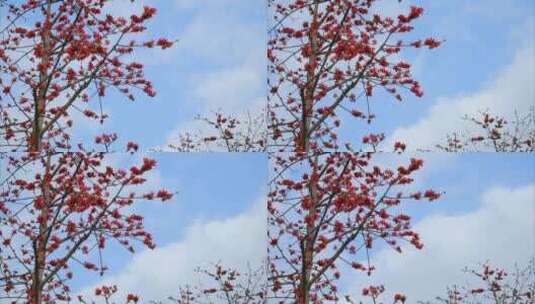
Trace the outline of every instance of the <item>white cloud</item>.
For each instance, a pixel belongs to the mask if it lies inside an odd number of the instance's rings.
[[[444,142],[447,134],[457,131],[466,131],[469,126],[461,119],[465,115],[472,116],[483,110],[488,110],[499,115],[507,117],[513,117],[515,111],[522,113],[528,110],[534,104],[535,96],[535,90],[533,86],[535,82],[535,62],[533,41],[529,41],[528,45],[518,50],[512,63],[500,72],[493,81],[480,90],[476,92],[450,97],[439,98],[425,116],[414,124],[397,128],[386,142],[391,146],[396,141],[400,140],[409,143],[409,149],[432,148],[435,144]]]
[[[225,112],[238,112],[240,108],[245,106],[250,108],[253,100],[260,98],[265,91],[264,87],[265,81],[263,75],[255,65],[246,63],[242,65],[228,69],[218,70],[195,77],[193,78],[197,80],[198,85],[193,90],[193,99],[209,109],[215,110],[219,108],[224,109]]]
[[[192,87],[191,100],[211,110],[222,108],[227,111],[235,111],[239,108],[248,105],[252,100],[265,96],[265,29],[256,22],[250,23],[242,12],[238,14],[229,9],[225,9],[223,3],[232,4],[227,1],[219,1],[217,6],[212,5],[207,8],[198,11],[181,35],[180,39],[180,51],[199,59],[208,66],[200,72],[196,71],[190,78],[188,86]],[[257,8],[261,8],[260,4]]]
[[[234,16],[230,13],[220,12],[213,10],[200,10],[199,12],[180,35],[180,47],[184,50],[211,62],[219,63],[231,61],[238,62],[252,55],[263,61],[265,54],[264,48],[265,40],[264,28],[249,23],[241,16]]]
[[[120,273],[106,277],[99,285],[112,283],[121,288],[120,296],[130,292],[140,295],[145,302],[153,299],[164,299],[168,296],[176,295],[179,285],[199,282],[199,277],[194,270],[200,266],[208,266],[212,263],[221,262],[224,266],[236,268],[243,271],[247,269],[248,264],[257,265],[265,258],[266,230],[265,198],[261,197],[251,209],[244,213],[224,220],[206,221],[199,220],[189,227],[181,240],[151,251],[147,250],[134,256],[131,262]],[[91,295],[94,287],[84,289],[82,294]]]
[[[410,5],[422,5],[418,3],[417,4],[399,1],[381,1],[372,6],[372,12],[385,16],[396,17],[400,14],[404,14],[410,11]]]
[[[487,261],[498,267],[511,269],[517,263],[526,263],[530,257],[535,256],[535,224],[534,220],[535,210],[535,183],[518,188],[510,189],[497,187],[487,191],[482,195],[480,209],[461,215],[451,215],[439,214],[428,216],[415,225],[415,230],[420,233],[425,245],[424,249],[420,251],[408,248],[400,255],[390,249],[381,250],[372,261],[379,270],[371,277],[374,283],[384,283],[390,292],[404,292],[412,303],[420,299],[431,299],[444,293],[446,286],[454,284],[462,284],[467,281],[467,277],[461,270],[466,266],[471,267]],[[355,279],[354,292],[362,289],[364,281]]]
[[[176,7],[180,9],[190,9],[197,8],[200,6],[204,5],[206,2],[206,0],[176,0],[175,3]]]
[[[139,14],[143,11],[143,7],[146,5],[152,6],[154,1],[148,1],[140,0],[136,1],[126,0],[120,0],[116,1],[112,1],[108,2],[104,8],[104,12],[111,14],[115,16],[122,16],[127,18],[133,14]]]

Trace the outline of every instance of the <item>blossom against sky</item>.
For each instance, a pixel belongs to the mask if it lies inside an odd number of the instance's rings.
[[[197,267],[208,267],[213,263],[221,262],[228,266],[244,270],[248,265],[259,265],[265,255],[266,216],[265,211],[265,201],[267,177],[267,159],[263,154],[185,153],[153,153],[148,155],[156,160],[158,165],[157,170],[149,176],[149,183],[143,187],[151,188],[159,185],[178,192],[170,201],[164,203],[140,202],[136,207],[136,212],[144,216],[147,230],[152,233],[157,246],[154,250],[145,249],[132,255],[121,247],[112,245],[108,248],[105,263],[111,270],[102,278],[97,273],[79,272],[84,275],[73,282],[74,290],[91,296],[95,287],[110,283],[120,286],[122,295],[132,291],[147,299],[164,299],[168,296],[176,295],[180,284],[193,284],[201,278],[194,272]],[[139,156],[133,157],[122,154],[116,154],[113,161],[119,164],[129,165]]]
[[[424,158],[424,168],[416,176],[416,188],[429,187],[443,192],[442,198],[433,202],[411,202],[403,210],[414,218],[413,226],[420,235],[424,244],[423,250],[417,250],[408,244],[402,247],[404,251],[401,255],[391,248],[383,245],[376,248],[371,256],[371,263],[378,269],[369,277],[360,272],[353,272],[343,279],[341,286],[343,291],[358,296],[364,286],[384,284],[390,295],[400,291],[407,295],[410,303],[414,303],[418,300],[430,300],[439,295],[444,295],[447,286],[465,284],[468,278],[462,271],[465,267],[476,267],[481,263],[489,261],[498,268],[513,269],[515,265],[524,266],[535,254],[535,240],[533,236],[535,225],[533,218],[535,211],[535,158],[529,154],[479,153],[450,154],[446,153],[426,153],[418,156]],[[401,161],[399,157],[388,155],[382,160],[388,163]]]

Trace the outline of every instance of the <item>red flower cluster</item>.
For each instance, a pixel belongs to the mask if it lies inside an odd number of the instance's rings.
[[[16,85],[16,92],[34,92],[34,105],[29,105],[27,95],[18,93],[12,96],[12,105],[0,104],[0,113],[18,118],[15,123],[6,125],[1,133],[0,151],[10,147],[23,147],[28,142],[30,150],[38,150],[44,146],[67,149],[71,148],[67,131],[72,125],[71,115],[76,111],[82,111],[86,117],[102,121],[108,117],[105,113],[99,113],[94,109],[101,109],[100,105],[93,104],[92,99],[102,99],[112,87],[130,99],[135,99],[134,91],[140,91],[153,98],[156,94],[151,82],[144,78],[144,66],[123,55],[131,53],[136,49],[157,46],[162,49],[167,49],[175,43],[167,38],[150,39],[146,41],[135,40],[136,35],[146,32],[146,24],[156,13],[156,8],[145,6],[140,14],[134,14],[128,19],[108,13],[106,8],[111,1],[80,0],[56,1],[48,7],[42,7],[38,1],[25,1],[21,4],[12,4],[8,6],[6,19],[15,21],[8,25],[0,41],[0,70],[9,71],[11,81],[0,81],[0,91],[7,96],[13,93],[13,85]],[[19,21],[31,13],[36,22],[24,23]],[[22,56],[15,51],[22,46],[27,49]],[[31,138],[27,141],[24,135],[29,133]],[[29,64],[19,65],[20,60]],[[40,122],[35,126],[34,121]]]

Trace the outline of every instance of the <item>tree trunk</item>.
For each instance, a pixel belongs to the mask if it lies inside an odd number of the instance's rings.
[[[310,130],[314,104],[314,95],[316,79],[315,68],[317,64],[318,42],[318,23],[317,16],[319,7],[319,3],[316,2],[313,11],[313,19],[309,33],[309,37],[311,52],[308,63],[307,80],[306,85],[301,95],[303,108],[303,115],[301,123],[301,138],[299,138],[298,151],[303,151],[308,157],[310,152]],[[314,259],[314,246],[315,240],[314,233],[316,228],[313,221],[306,223],[306,237],[302,246],[302,270],[299,291],[298,304],[310,304],[310,280]],[[312,176],[308,185],[311,202],[311,206],[307,215],[312,218],[315,218],[318,201],[317,188],[317,180]]]
[[[44,53],[40,63],[40,68],[39,81],[36,88],[34,88],[34,118],[30,135],[29,150],[31,152],[40,152],[42,146],[41,142],[43,134],[42,133],[44,116],[46,109],[46,95],[48,88],[49,75],[47,73],[47,69],[50,62],[51,52],[51,31],[50,33],[51,26],[50,22],[51,6],[51,0],[47,0],[47,5],[46,16],[41,35]]]
[[[32,304],[42,304],[42,292],[45,282],[44,281],[44,271],[46,264],[46,250],[48,239],[48,231],[49,229],[48,224],[49,208],[50,198],[49,173],[50,155],[48,155],[45,167],[45,173],[43,177],[43,181],[41,184],[41,189],[43,204],[39,214],[39,234],[34,243],[34,254],[35,258],[32,277],[32,282],[30,292]]]

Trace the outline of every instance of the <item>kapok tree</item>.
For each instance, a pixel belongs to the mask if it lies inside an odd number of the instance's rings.
[[[155,247],[151,235],[144,228],[143,217],[132,212],[130,207],[138,200],[169,200],[173,195],[165,190],[153,191],[141,191],[137,188],[146,182],[146,174],[155,167],[156,161],[144,158],[141,164],[127,169],[119,169],[107,164],[107,153],[80,152],[43,155],[36,154],[8,157],[6,167],[10,178],[3,181],[0,192],[0,300],[12,303],[24,302],[35,304],[72,300],[69,284],[76,274],[75,269],[80,267],[103,274],[107,269],[102,253],[109,241],[115,241],[133,252],[137,242],[149,248]],[[23,174],[20,170],[22,163],[32,163],[26,167]]]
[[[154,97],[155,91],[151,82],[145,78],[143,64],[132,60],[131,54],[137,49],[159,47],[163,49],[170,47],[174,43],[164,38],[143,40],[138,37],[147,30],[146,24],[156,13],[156,8],[145,6],[142,12],[126,17],[118,16],[109,12],[110,0],[27,0],[6,3],[6,25],[0,29],[0,119],[1,151],[39,151],[43,148],[56,150],[70,148],[68,128],[73,125],[73,112],[77,111],[88,118],[102,123],[108,116],[102,112],[102,98],[113,88],[133,101],[138,91]],[[133,5],[131,0],[127,5]]]
[[[346,152],[336,152],[312,157],[308,161],[301,163],[303,170],[296,170],[290,175],[277,180],[269,196],[268,208],[269,214],[269,259],[271,296],[283,303],[316,303],[335,302],[340,300],[338,285],[345,269],[349,268],[369,274],[374,270],[374,266],[362,262],[377,241],[382,240],[394,249],[401,252],[401,244],[406,241],[419,249],[423,246],[417,233],[412,230],[410,223],[411,217],[401,212],[399,206],[406,200],[435,200],[441,195],[433,190],[421,192],[407,192],[402,189],[413,182],[412,176],[424,163],[420,160],[412,159],[408,165],[392,170],[373,165],[371,153],[357,154]],[[285,162],[284,158],[277,161]]]
[[[472,117],[465,116],[464,119],[470,123],[470,131],[462,132],[456,132],[448,135],[445,144],[439,144],[435,146],[440,150],[450,152],[470,152],[481,151],[504,152],[535,152],[535,107],[531,107],[527,113],[516,113],[514,118],[510,119],[485,111],[480,113],[476,116]]]
[[[342,124],[344,113],[367,122],[373,121],[374,116],[370,111],[369,99],[376,90],[384,90],[393,95],[393,99],[402,100],[402,91],[407,90],[419,97],[424,94],[420,85],[411,75],[411,65],[399,58],[403,49],[424,47],[432,49],[439,46],[440,42],[432,38],[409,40],[404,39],[413,29],[413,23],[423,12],[422,8],[413,6],[408,13],[397,16],[383,16],[380,12],[380,1],[372,0],[359,1],[351,0],[334,1],[302,0],[270,0],[269,4],[273,15],[268,46],[269,72],[269,132],[271,144],[275,149],[288,151],[338,148],[337,133]]]

